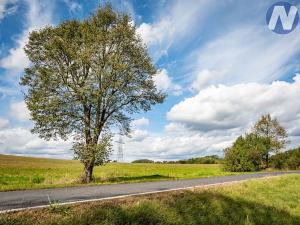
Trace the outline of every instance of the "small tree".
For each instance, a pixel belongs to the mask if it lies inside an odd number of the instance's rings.
[[[272,119],[270,114],[266,114],[268,115],[263,115],[258,122],[254,125],[253,129],[253,133],[260,137],[264,139],[265,141],[266,148],[267,150],[264,156],[265,161],[267,169],[269,166],[269,161],[270,153],[273,152],[277,153],[288,143],[287,138],[287,133],[284,127],[282,127],[276,118]]]
[[[83,21],[73,20],[67,21],[55,27],[49,26],[29,34],[29,41],[25,47],[25,51],[32,64],[26,71],[20,83],[28,88],[25,100],[35,125],[32,131],[47,140],[59,137],[66,140],[71,136],[76,136],[73,148],[75,152],[75,157],[81,160],[84,165],[84,171],[83,182],[91,182],[94,166],[103,164],[109,153],[111,145],[111,135],[110,130],[112,126],[117,126],[127,135],[130,131],[130,114],[142,111],[150,110],[152,105],[163,102],[165,94],[157,90],[152,79],[156,71],[147,52],[128,15],[116,13],[109,4],[97,10],[90,18]]]
[[[224,150],[225,156],[224,160],[225,166],[225,170],[234,172],[255,171],[260,169],[262,164],[262,156],[265,154],[266,150],[264,143],[264,139],[255,135],[256,134],[246,134],[245,137],[241,136],[237,138],[237,139],[233,144],[233,146]]]

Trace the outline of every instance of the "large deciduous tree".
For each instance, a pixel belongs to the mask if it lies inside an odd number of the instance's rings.
[[[267,114],[262,116],[258,122],[254,125],[253,129],[253,133],[262,138],[265,140],[266,152],[264,156],[265,162],[267,169],[269,166],[269,161],[270,153],[273,152],[277,153],[280,150],[288,143],[287,138],[287,133],[284,127],[280,125],[280,124],[276,118],[273,119],[270,114]]]
[[[150,110],[152,105],[163,102],[165,94],[157,90],[153,80],[156,70],[141,39],[137,34],[135,26],[131,22],[130,17],[126,14],[115,12],[109,4],[100,8],[89,18],[83,21],[75,20],[66,21],[55,27],[49,26],[30,33],[29,40],[25,47],[25,52],[32,63],[30,67],[25,69],[25,74],[20,83],[26,87],[25,100],[35,125],[32,131],[47,140],[54,138],[68,139],[70,137],[76,137],[73,148],[75,152],[75,157],[81,160],[84,165],[84,171],[83,182],[91,182],[94,165],[101,165],[108,156],[111,145],[111,127],[116,126],[126,134],[130,133],[130,114]]]

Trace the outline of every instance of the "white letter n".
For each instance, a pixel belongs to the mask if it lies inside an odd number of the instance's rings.
[[[274,6],[273,12],[270,19],[269,24],[268,26],[270,30],[274,30],[276,26],[278,19],[280,19],[284,30],[291,30],[297,13],[297,9],[295,6],[291,6],[288,15],[287,13],[284,6]]]

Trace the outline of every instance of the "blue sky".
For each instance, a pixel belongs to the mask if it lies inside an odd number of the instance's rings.
[[[168,92],[168,97],[165,103],[155,106],[150,112],[134,115],[132,139],[124,137],[124,161],[140,158],[148,158],[159,160],[179,159],[211,154],[222,154],[222,150],[230,145],[237,136],[249,130],[262,113],[270,113],[279,119],[289,132],[292,147],[300,145],[300,84],[299,65],[300,48],[299,27],[287,35],[279,35],[269,30],[265,20],[267,10],[275,1],[246,0],[238,1],[231,0],[219,1],[206,0],[122,1],[110,1],[116,10],[124,11],[130,14],[139,34],[147,45],[151,56],[159,71],[155,79],[158,88]],[[72,158],[71,142],[55,141],[46,142],[31,134],[30,129],[32,125],[28,111],[23,101],[22,90],[18,83],[25,67],[31,64],[22,50],[30,31],[48,25],[56,25],[65,20],[72,18],[84,19],[94,12],[102,1],[86,0],[57,0],[49,1],[27,0],[1,0],[0,5],[0,153],[61,158]],[[299,8],[297,1],[288,1]]]

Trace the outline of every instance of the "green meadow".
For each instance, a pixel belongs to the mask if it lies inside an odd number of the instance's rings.
[[[81,185],[79,179],[83,170],[83,166],[79,161],[71,160],[62,160],[41,158],[23,157],[7,155],[0,155],[0,191],[45,188],[73,186]],[[237,174],[230,172],[226,172],[222,170],[222,165],[216,164],[159,164],[127,163],[108,163],[103,166],[95,167],[94,174],[94,182],[89,185],[104,183],[118,183],[137,182],[161,180],[171,179],[192,178],[196,178]]]
[[[96,202],[65,206],[57,204],[44,209],[36,210],[29,210],[2,215],[0,219],[0,224],[7,225],[29,225],[36,224],[47,225],[51,224],[64,225],[69,225],[73,224],[82,225],[88,224],[93,225],[123,225],[127,224],[138,225],[197,225],[201,224],[210,225],[300,225],[300,175],[284,175],[284,176],[252,180],[240,183],[215,187],[165,193],[100,202]]]

